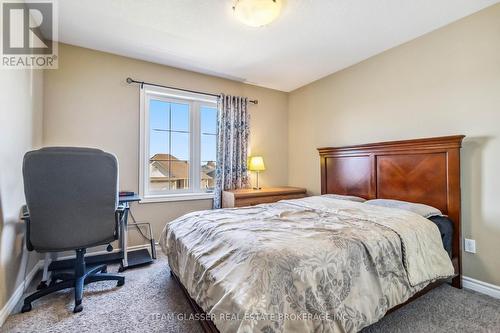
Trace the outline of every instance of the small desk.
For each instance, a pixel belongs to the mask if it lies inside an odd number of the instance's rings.
[[[120,236],[119,241],[120,251],[98,255],[88,255],[85,259],[87,265],[93,265],[107,263],[120,262],[120,266],[119,271],[122,272],[128,268],[151,263],[156,257],[153,237],[151,243],[151,256],[147,249],[142,249],[131,251],[127,251],[128,235],[128,217],[130,209],[130,203],[139,201],[142,199],[137,195],[130,196],[119,196],[119,204],[124,207],[124,214],[120,226]],[[56,256],[52,256],[52,261],[48,267],[44,271],[44,282],[47,275],[47,271],[69,269],[74,267],[74,259],[70,259],[55,261]],[[49,260],[51,257],[47,255],[45,260]]]
[[[142,199],[137,195],[130,196],[119,196],[119,202],[123,205],[125,210],[121,225],[120,246],[122,255],[121,264],[119,270],[120,273],[128,268],[147,264],[152,263],[153,259],[156,259],[154,239],[152,237],[151,242],[151,249],[152,253],[150,254],[147,249],[143,249],[131,251],[127,251],[128,235],[128,218],[130,207],[130,202],[138,202]],[[133,222],[137,225],[140,223]]]

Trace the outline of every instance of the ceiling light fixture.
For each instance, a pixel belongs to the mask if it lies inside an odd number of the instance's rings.
[[[254,27],[259,27],[267,25],[275,20],[279,16],[282,5],[282,0],[236,0],[233,9],[235,16],[244,24]]]

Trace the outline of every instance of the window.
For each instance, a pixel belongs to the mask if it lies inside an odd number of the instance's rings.
[[[215,185],[215,176],[217,136],[217,98],[193,93],[187,93],[164,88],[145,86],[141,91],[141,153],[140,176],[140,194],[144,201],[162,201],[212,198]]]

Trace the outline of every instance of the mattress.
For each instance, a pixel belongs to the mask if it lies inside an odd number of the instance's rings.
[[[281,201],[277,203],[241,208],[203,211],[188,214],[167,224],[160,241],[163,251],[167,254],[171,270],[177,275],[189,294],[207,314],[221,332],[356,332],[382,318],[389,309],[404,302],[431,282],[453,276],[454,269],[443,246],[441,234],[435,223],[416,214],[400,210],[320,197],[309,197],[302,199]]]

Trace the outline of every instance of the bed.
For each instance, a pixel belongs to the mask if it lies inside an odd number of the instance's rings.
[[[357,196],[367,199],[393,199],[426,204],[437,208],[453,222],[450,257],[443,246],[441,235],[436,224],[421,216],[406,211],[320,196],[249,207],[191,213],[167,224],[160,242],[168,257],[172,275],[182,289],[206,332],[355,332],[377,321],[387,313],[423,294],[441,283],[448,282],[456,287],[461,288],[460,238],[460,149],[463,136],[444,137],[390,142],[335,148],[320,148],[321,193]]]

